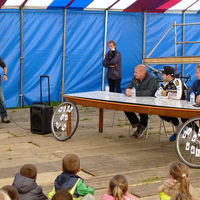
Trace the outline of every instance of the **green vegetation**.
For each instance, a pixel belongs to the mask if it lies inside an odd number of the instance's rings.
[[[123,135],[119,135],[118,138],[122,138],[126,137],[122,134]]]

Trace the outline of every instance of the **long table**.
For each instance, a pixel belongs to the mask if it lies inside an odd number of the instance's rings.
[[[103,109],[109,109],[125,111],[155,115],[169,116],[171,117],[186,118],[188,119],[193,117],[200,116],[200,107],[195,107],[185,100],[171,100],[166,97],[160,97],[159,99],[154,97],[139,97],[131,98],[133,97],[128,97],[124,94],[100,91],[95,91],[91,92],[78,93],[68,94],[63,95],[66,101],[71,101],[77,105],[81,105],[91,107],[95,107],[99,108],[99,132],[103,132]]]

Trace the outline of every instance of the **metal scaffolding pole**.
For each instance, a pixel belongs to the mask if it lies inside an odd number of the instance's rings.
[[[182,46],[182,56],[186,55],[185,54],[185,25],[183,25],[182,30],[182,43],[183,41]],[[182,71],[181,69],[182,72],[181,74],[183,78],[184,76],[184,64],[182,64]],[[185,12],[184,10],[182,14],[183,14],[182,18],[183,16],[183,24],[185,24]]]
[[[105,25],[104,40],[104,57],[105,59],[106,52],[107,38],[107,26],[108,14],[108,10],[106,10],[105,13]],[[104,87],[105,75],[105,67],[103,67],[103,71],[102,82],[102,91],[104,91]]]
[[[144,20],[143,24],[144,22],[143,29],[143,60],[145,58],[146,50],[146,12],[144,12]]]
[[[20,96],[19,94],[20,98],[20,106],[22,109],[23,105],[23,58],[24,60],[23,53],[23,6],[21,6],[20,9],[21,13],[21,17],[20,21],[21,25],[21,36],[20,40],[21,38],[20,45],[21,49],[20,56],[20,63],[21,67],[20,71],[21,69],[20,76],[20,80],[21,78],[20,83]]]
[[[177,22],[175,20],[173,24],[174,28],[174,35],[175,49],[175,57],[177,57],[177,33],[176,26]],[[175,73],[177,73],[177,63],[175,66]]]
[[[171,25],[162,37],[155,46],[149,54],[148,54],[147,58],[149,58],[149,57],[157,47],[160,43],[170,30],[171,29],[173,25]]]
[[[66,12],[67,8],[64,8],[64,25],[63,40],[63,61],[62,76],[62,89],[61,96],[62,94],[61,99],[62,103],[63,101],[64,88],[65,74],[65,60],[66,56],[65,51],[66,47],[65,43],[66,45]]]

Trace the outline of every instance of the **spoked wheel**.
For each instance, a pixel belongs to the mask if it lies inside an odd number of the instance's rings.
[[[199,131],[200,123],[200,117],[196,117],[188,120],[184,123],[177,136],[176,143],[176,150],[179,157],[184,163],[190,167],[195,168],[200,168],[200,135]]]
[[[57,106],[57,107],[53,114],[51,122],[51,126],[52,132],[55,138],[60,141],[64,141],[72,137],[76,130],[78,126],[79,120],[79,114],[77,106],[73,103],[69,101],[65,101]]]

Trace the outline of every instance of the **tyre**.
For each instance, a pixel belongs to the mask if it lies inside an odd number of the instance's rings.
[[[79,114],[77,106],[72,102],[68,101],[64,101],[66,102],[63,102],[57,106],[53,114],[51,122],[51,126],[52,132],[55,138],[60,141],[64,141],[67,140],[72,137],[76,130],[78,126],[79,120]]]
[[[180,130],[177,135],[176,142],[176,151],[181,161],[190,167],[195,168],[200,168],[200,135],[199,131],[200,121],[200,117],[195,117],[190,119],[185,122]]]

